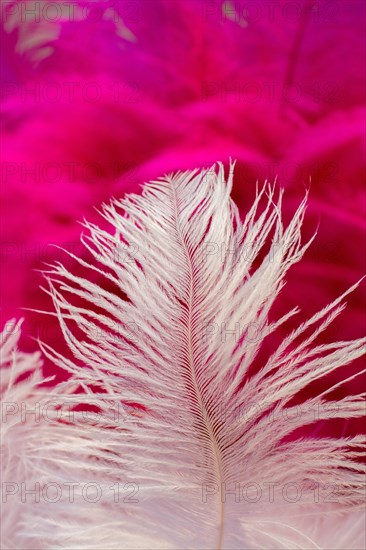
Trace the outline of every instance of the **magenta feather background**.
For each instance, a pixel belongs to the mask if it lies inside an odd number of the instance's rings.
[[[61,258],[72,269],[80,269],[52,244],[81,253],[79,219],[96,220],[95,205],[139,188],[139,184],[168,172],[206,166],[219,159],[227,165],[230,157],[237,159],[233,196],[243,215],[254,199],[256,180],[276,179],[286,189],[284,215],[290,218],[311,180],[308,212],[305,224],[305,236],[309,236],[319,224],[317,240],[294,271],[276,306],[277,314],[299,304],[305,317],[310,315],[343,292],[365,273],[365,199],[364,176],[365,65],[364,50],[365,3],[360,0],[273,2],[121,1],[75,2],[81,11],[66,9],[61,12],[38,1],[39,19],[33,2],[3,2],[2,7],[2,223],[2,325],[11,317],[25,317],[21,348],[33,352],[35,336],[61,350],[63,345],[56,322],[21,308],[52,309],[51,301],[40,288],[44,264]],[[365,330],[364,284],[349,298],[347,309],[325,338],[345,339],[360,336]],[[359,431],[360,425],[333,424],[336,433]],[[340,397],[357,389],[358,382],[352,382],[338,391]],[[54,374],[54,368],[46,362],[45,374]]]

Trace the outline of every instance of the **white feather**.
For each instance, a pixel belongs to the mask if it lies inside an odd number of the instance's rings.
[[[21,321],[10,320],[5,326],[0,336],[1,342],[0,352],[1,356],[1,381],[0,385],[1,403],[1,426],[0,430],[1,446],[1,548],[8,549],[31,548],[28,543],[28,533],[24,534],[21,527],[31,505],[26,496],[26,489],[31,489],[37,481],[38,471],[33,462],[34,452],[37,448],[37,442],[40,436],[38,432],[40,417],[40,401],[43,391],[39,386],[50,379],[44,381],[41,368],[42,364],[40,353],[29,354],[23,353],[17,350],[21,327]]]
[[[72,377],[56,390],[62,397],[63,421],[45,426],[39,443],[40,475],[45,483],[76,483],[74,503],[66,490],[52,506],[40,499],[36,514],[29,512],[28,525],[33,548],[106,549],[229,549],[360,548],[365,533],[362,518],[364,468],[359,459],[365,442],[363,437],[323,439],[299,438],[286,443],[284,439],[296,429],[314,422],[314,409],[325,406],[325,392],[302,403],[300,416],[291,401],[303,388],[362,355],[365,339],[319,346],[312,343],[341,310],[345,294],[290,334],[257,373],[248,372],[265,339],[296,310],[270,325],[267,314],[282,287],[287,270],[299,260],[310,243],[302,245],[300,231],[305,210],[306,198],[286,229],[281,220],[281,193],[276,203],[272,187],[265,185],[243,223],[230,197],[233,166],[226,182],[222,165],[215,169],[178,174],[146,185],[141,196],[133,195],[104,207],[102,214],[115,228],[114,235],[86,222],[89,233],[82,240],[96,260],[91,264],[76,258],[91,275],[81,279],[59,264],[48,273],[51,293],[65,338],[74,356],[74,361],[64,358],[43,343],[43,351]],[[361,394],[335,402],[333,417],[356,418],[365,414]],[[96,404],[99,417],[85,422],[85,413],[74,412],[70,421],[70,404]],[[101,494],[94,504],[84,494],[88,482]],[[91,280],[94,273],[116,287],[115,292]],[[253,259],[262,252],[263,260],[254,268]],[[252,327],[257,329],[257,338],[248,337]],[[265,201],[264,212],[258,215],[258,206]]]

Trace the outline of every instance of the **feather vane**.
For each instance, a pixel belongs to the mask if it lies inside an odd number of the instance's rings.
[[[85,427],[83,414],[76,411],[71,420],[44,427],[39,449],[44,479],[78,484],[73,504],[64,497],[52,505],[52,515],[42,511],[33,530],[41,535],[42,548],[107,549],[186,548],[195,549],[358,548],[364,537],[362,514],[365,469],[360,459],[365,442],[362,436],[338,438],[292,437],[296,429],[315,423],[314,411],[330,407],[333,418],[356,418],[364,415],[363,393],[332,401],[327,397],[337,384],[295,406],[294,399],[311,383],[350,363],[364,353],[365,339],[316,346],[315,341],[344,307],[344,299],[353,288],[294,330],[254,373],[251,368],[268,336],[297,313],[296,308],[276,321],[269,321],[270,308],[283,287],[288,269],[300,259],[312,242],[301,242],[301,228],[306,206],[306,196],[286,228],[281,219],[282,193],[265,184],[243,222],[230,196],[233,178],[233,165],[226,180],[222,164],[209,170],[179,173],[145,185],[143,192],[103,206],[102,216],[113,226],[113,234],[85,221],[88,234],[81,239],[94,258],[92,264],[74,256],[89,274],[83,279],[57,264],[46,273],[60,324],[75,359],[67,359],[42,343],[43,352],[71,375],[69,380],[58,387],[65,419],[67,402],[77,400],[80,407],[93,403],[99,414]],[[84,498],[82,488],[93,481],[105,497],[93,503]],[[93,274],[105,280],[104,286],[93,281]],[[325,487],[330,487],[332,499],[324,497]],[[118,500],[112,487],[118,487]]]

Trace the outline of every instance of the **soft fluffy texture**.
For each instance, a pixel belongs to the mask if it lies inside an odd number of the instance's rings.
[[[232,167],[226,182],[222,164],[209,170],[179,173],[145,185],[142,196],[133,195],[104,206],[102,216],[113,228],[112,233],[87,222],[83,243],[94,259],[90,264],[76,257],[86,274],[84,279],[58,263],[47,275],[58,319],[74,359],[63,357],[43,342],[42,349],[54,364],[68,371],[70,378],[50,393],[50,409],[58,410],[59,421],[49,422],[42,416],[27,450],[21,449],[18,459],[23,473],[25,462],[32,456],[30,480],[62,487],[60,497],[51,504],[42,497],[39,504],[27,508],[15,530],[24,548],[123,549],[318,549],[361,548],[364,544],[364,467],[360,459],[364,455],[365,437],[295,437],[298,429],[315,423],[317,418],[359,418],[364,416],[364,393],[335,399],[333,386],[313,392],[312,398],[298,400],[303,389],[338,369],[343,383],[353,376],[346,366],[365,352],[365,339],[319,345],[319,337],[344,307],[344,299],[354,287],[291,332],[254,368],[256,359],[271,336],[298,312],[293,310],[269,322],[269,310],[283,286],[287,270],[300,260],[312,241],[302,244],[300,232],[307,200],[303,200],[286,227],[282,220],[282,194],[267,185],[259,192],[243,223],[230,196],[233,178]],[[109,286],[95,284],[93,275],[97,271]],[[65,485],[72,483],[76,486],[72,503]],[[16,547],[11,537],[5,548]],[[96,414],[90,415],[91,403]]]
[[[21,323],[11,320],[5,326],[0,336],[1,376],[0,394],[1,398],[1,427],[0,431],[1,459],[1,547],[7,549],[30,548],[21,531],[24,518],[31,508],[31,515],[36,512],[30,497],[22,497],[22,486],[26,483],[28,489],[33,489],[39,474],[34,465],[35,455],[39,451],[38,443],[41,438],[40,431],[40,416],[37,412],[43,393],[40,387],[44,380],[41,368],[42,364],[39,352],[32,354],[26,354],[19,351],[17,347],[21,332]],[[26,531],[30,528],[28,524]]]

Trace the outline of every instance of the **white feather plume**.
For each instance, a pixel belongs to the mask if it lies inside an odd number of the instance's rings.
[[[364,415],[363,393],[333,402],[325,398],[332,388],[302,402],[301,409],[292,401],[307,385],[342,367],[345,381],[350,379],[345,366],[364,352],[365,339],[316,346],[315,340],[341,310],[346,293],[289,334],[257,372],[250,369],[265,339],[297,311],[293,310],[276,322],[268,322],[268,312],[282,287],[287,270],[300,259],[310,243],[302,244],[300,232],[306,205],[306,197],[286,228],[281,221],[281,192],[275,201],[275,190],[266,184],[242,223],[230,196],[233,166],[226,182],[222,165],[215,169],[182,173],[147,184],[141,196],[133,195],[103,207],[102,215],[115,229],[113,234],[86,222],[89,234],[81,239],[95,259],[92,263],[73,257],[91,274],[82,279],[58,264],[47,274],[60,325],[75,360],[66,359],[44,344],[42,349],[54,363],[70,373],[70,379],[57,388],[59,421],[43,425],[38,445],[38,472],[42,483],[54,483],[63,489],[59,499],[50,504],[43,499],[27,513],[28,532],[34,548],[104,549],[314,549],[361,548],[364,541],[363,501],[364,493],[363,438],[288,438],[296,429],[314,423],[314,410],[332,406],[332,418],[355,418]],[[65,488],[74,483],[73,499]],[[85,413],[93,403],[96,414]],[[105,279],[107,285],[95,281],[95,276]]]
[[[23,537],[22,524],[28,510],[31,506],[30,499],[26,497],[26,489],[32,487],[37,481],[38,471],[33,462],[34,452],[38,450],[37,442],[39,438],[38,425],[40,418],[40,410],[39,405],[43,392],[40,385],[50,380],[44,380],[41,367],[42,363],[39,351],[33,354],[23,353],[17,350],[22,322],[11,320],[5,326],[0,336],[1,372],[0,370],[1,420],[0,435],[1,449],[1,548],[8,549],[29,548],[27,532]]]

